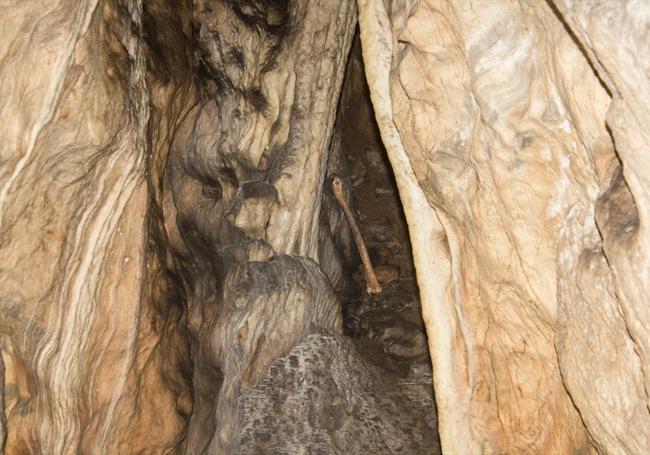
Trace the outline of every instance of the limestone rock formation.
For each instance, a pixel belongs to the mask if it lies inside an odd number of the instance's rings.
[[[648,5],[641,2],[514,2],[424,0],[397,2],[360,1],[360,24],[367,74],[377,118],[396,176],[409,223],[431,352],[443,450],[453,453],[571,453],[593,447],[604,453],[646,453],[650,443],[645,347],[648,337],[643,221],[646,165],[638,158],[649,143],[647,105],[639,97],[648,83],[647,57]]]
[[[273,362],[266,376],[253,388],[242,394],[242,410],[244,423],[239,431],[236,453],[249,454],[269,453],[280,454],[308,453],[430,453],[435,446],[436,434],[429,417],[431,396],[423,392],[417,377],[409,377],[392,384],[381,371],[363,361],[350,341],[337,337],[314,334],[293,349],[288,355]],[[277,408],[287,409],[285,413],[278,415]],[[413,435],[427,435],[421,439]],[[386,415],[378,420],[377,415]]]
[[[6,0],[0,15],[0,203],[0,451],[9,454],[72,453],[437,453],[439,438],[445,453],[650,453],[649,167],[644,156],[650,148],[650,3],[637,0],[357,0],[94,0],[33,2]],[[408,226],[431,362],[428,366],[421,321],[393,314],[389,299],[417,309],[414,285],[408,286],[411,263],[399,268],[388,260],[410,261],[405,233],[377,225],[385,220],[362,209],[358,214],[382,262],[378,275],[387,292],[352,307],[350,293],[363,288],[355,271],[359,262],[349,227],[329,188],[330,178],[340,177],[348,203],[371,204],[368,194],[392,195],[392,189],[367,185],[392,178],[373,163],[381,152],[371,117],[372,111],[392,168]],[[365,347],[382,351],[373,364]],[[364,68],[373,111],[366,103]],[[351,332],[368,336],[367,342],[349,338]],[[435,400],[423,376],[432,376]],[[351,45],[358,24],[361,45]],[[348,150],[375,141],[370,150]],[[353,152],[368,157],[347,163]],[[373,316],[381,321],[343,320]]]
[[[4,3],[0,26],[6,38],[0,50],[1,163],[0,168],[0,300],[1,313],[0,343],[4,365],[4,413],[8,425],[5,453],[116,453],[145,450],[165,452],[178,444],[191,406],[184,376],[189,366],[181,307],[176,304],[155,252],[146,246],[156,238],[147,236],[151,189],[147,179],[149,156],[148,134],[150,107],[144,40],[142,3],[137,1],[101,2],[93,1],[40,3],[12,1]]]

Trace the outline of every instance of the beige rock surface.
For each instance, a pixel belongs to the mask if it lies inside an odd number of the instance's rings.
[[[642,224],[645,164],[638,159],[643,148],[647,149],[647,106],[636,91],[648,85],[647,42],[641,36],[648,28],[646,5],[633,2],[564,2],[556,12],[547,2],[439,1],[412,2],[359,2],[364,59],[378,122],[396,174],[410,228],[433,361],[442,446],[448,453],[573,453],[593,446],[606,453],[646,453],[649,441],[644,346],[647,340],[647,276],[643,235],[637,232]],[[623,163],[623,178],[617,156]]]
[[[125,447],[136,452],[144,448],[158,454],[176,445],[184,424],[177,410],[190,411],[189,402],[183,399],[182,372],[169,345],[177,336],[160,337],[181,316],[165,302],[165,280],[156,259],[148,252],[146,230],[151,193],[146,182],[147,157],[147,129],[150,116],[142,27],[142,4],[138,2],[3,2],[0,28],[6,33],[0,53],[1,164],[0,169],[0,344],[5,365],[4,386],[5,412],[9,429],[5,453],[123,453]],[[147,395],[155,389],[155,401]]]
[[[32,2],[0,1],[0,206],[0,451],[7,453],[229,453],[246,434],[263,441],[272,432],[280,394],[258,404],[250,401],[260,390],[296,391],[282,384],[301,384],[302,407],[282,426],[307,451],[313,442],[295,432],[301,422],[325,421],[330,440],[342,441],[336,427],[344,415],[346,431],[364,430],[357,447],[387,447],[408,436],[398,413],[380,421],[396,435],[391,444],[377,445],[371,429],[385,408],[369,406],[361,426],[350,407],[381,395],[401,413],[399,393],[386,394],[384,374],[331,347],[352,345],[341,338],[341,310],[332,286],[345,282],[345,264],[352,264],[351,240],[326,189],[326,176],[346,171],[340,137],[331,138],[356,17],[354,1],[96,0]],[[359,0],[357,6],[366,73],[377,121],[394,172],[409,227],[431,357],[442,448],[447,453],[650,453],[650,233],[650,169],[646,155],[650,147],[650,3],[640,0]],[[315,381],[339,370],[318,397],[337,412],[332,415],[309,408],[310,385],[301,383],[304,358]],[[270,364],[282,370],[287,383],[275,383]],[[354,370],[351,390],[340,390]],[[379,379],[367,388],[367,371]]]

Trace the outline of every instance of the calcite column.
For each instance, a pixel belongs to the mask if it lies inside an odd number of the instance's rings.
[[[287,354],[312,332],[341,333],[341,312],[335,295],[318,262],[322,223],[321,204],[337,103],[356,20],[355,2],[322,0],[279,2],[233,2],[221,0],[194,1],[192,26],[195,40],[196,74],[199,99],[176,129],[165,174],[162,206],[166,229],[186,294],[192,350],[194,406],[184,446],[185,453],[234,453],[238,448],[239,430],[243,424],[239,396],[255,387],[275,359]]]

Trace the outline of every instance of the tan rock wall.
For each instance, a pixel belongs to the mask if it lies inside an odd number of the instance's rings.
[[[272,361],[307,332],[309,317],[286,318],[298,328],[277,331],[276,319],[297,309],[279,293],[287,311],[253,318],[260,333],[241,331],[226,314],[215,324],[221,287],[206,265],[242,240],[266,248],[246,250],[252,264],[276,251],[318,260],[320,211],[328,148],[354,17],[352,3],[301,2],[286,33],[279,29],[286,13],[272,5],[261,19],[266,36],[254,27],[228,27],[252,19],[226,1],[108,0],[29,2],[9,0],[2,3],[0,57],[0,310],[0,438],[6,453],[165,453],[178,449],[192,411],[190,349],[184,301],[189,295],[196,332],[206,339],[192,348],[205,357],[208,371],[231,361],[233,334],[250,344],[251,370],[239,366],[225,384],[252,386]],[[365,65],[377,120],[393,167],[408,221],[433,363],[442,445],[447,453],[650,453],[650,336],[648,236],[650,116],[649,5],[643,1],[514,0],[358,0]],[[195,387],[205,410],[195,415],[196,446],[230,447],[236,429],[214,434],[205,431],[204,421],[215,423],[213,377],[207,374],[206,387]],[[214,73],[196,85],[196,58],[203,58],[238,90],[221,93]],[[272,333],[282,338],[268,358],[257,357],[257,341]],[[335,298],[314,287],[306,290],[329,296],[324,322],[339,327]],[[319,280],[273,272],[278,278],[327,284],[314,263],[304,259]],[[262,293],[254,313],[266,314],[268,296]],[[250,180],[268,172],[273,178],[256,187]],[[227,215],[235,228],[220,231]],[[230,53],[214,47],[217,43],[231,45]]]
[[[626,165],[626,154],[645,146],[642,103],[609,107],[614,89],[604,87],[591,65],[601,67],[591,50],[586,55],[555,10],[543,1],[492,1],[432,2],[359,2],[364,58],[378,121],[397,176],[411,232],[431,350],[443,448],[451,453],[570,453],[590,446],[587,436],[601,451],[643,453],[648,450],[648,412],[643,381],[645,317],[643,242],[634,236],[638,223],[626,182],[632,173],[642,196],[643,164]],[[594,41],[614,76],[622,70],[628,83],[647,84],[645,65],[630,57],[630,48],[647,55],[640,31],[648,28],[641,7],[577,1],[564,7],[584,29],[589,27],[602,41]],[[612,109],[620,116],[635,115],[637,122],[612,122]],[[606,219],[618,229],[615,240],[607,240]],[[633,248],[619,246],[625,234],[634,237]],[[626,179],[619,178],[616,152],[620,154]],[[582,45],[593,46],[587,32]],[[607,128],[612,128],[616,148]],[[636,201],[635,185],[629,184]],[[435,272],[438,284],[430,282]]]
[[[189,408],[178,401],[183,393],[182,380],[166,366],[176,367],[173,355],[161,356],[161,333],[179,317],[154,307],[154,290],[149,278],[156,275],[156,260],[147,253],[150,194],[147,183],[147,128],[150,112],[146,82],[141,3],[133,1],[27,2],[4,2],[0,27],[6,35],[0,50],[1,147],[0,186],[0,312],[0,346],[5,365],[5,410],[9,431],[5,453],[124,453],[125,446],[134,451],[145,447],[154,454],[175,446],[185,423],[176,410]],[[165,288],[164,276],[155,285]],[[155,390],[155,401],[146,395]]]

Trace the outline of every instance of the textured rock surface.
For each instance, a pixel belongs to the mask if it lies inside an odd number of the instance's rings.
[[[248,2],[206,1],[194,3],[193,22],[196,37],[197,79],[201,99],[180,124],[171,149],[163,194],[165,223],[186,293],[192,339],[194,409],[184,447],[185,453],[231,453],[237,428],[239,394],[255,385],[274,358],[288,353],[300,340],[313,330],[341,331],[340,307],[326,278],[316,263],[320,247],[321,201],[330,140],[343,73],[355,22],[354,2],[297,2],[287,9],[283,2]]]
[[[419,376],[400,380],[364,362],[343,334],[337,293],[350,288],[349,271],[358,264],[349,232],[327,186],[327,178],[339,174],[349,189],[374,170],[358,162],[346,166],[344,128],[333,129],[358,6],[365,67],[377,121],[392,165],[409,226],[432,362],[442,448],[451,453],[650,453],[649,175],[646,153],[650,147],[650,5],[644,1],[550,0],[358,0],[276,0],[99,0],[32,2],[2,1],[0,61],[0,448],[6,453],[272,453],[310,451],[354,453],[421,452],[435,445],[433,402]],[[388,321],[369,337],[423,341]],[[396,343],[389,354],[405,358],[423,350]],[[382,280],[396,281],[394,268],[382,268]]]
[[[312,335],[290,352],[288,356],[274,361],[266,376],[253,388],[243,393],[241,399],[242,425],[238,435],[241,454],[347,453],[400,454],[431,453],[436,441],[435,415],[430,412],[433,405],[429,374],[423,377],[415,375],[402,380],[388,379],[385,373],[367,364],[362,360],[351,342],[339,337]],[[285,413],[278,415],[277,408],[286,409]]]
[[[240,396],[265,377],[273,359],[287,354],[312,332],[328,332],[335,343],[343,343],[341,309],[333,288],[346,288],[345,268],[356,262],[350,234],[329,192],[323,190],[326,176],[338,173],[350,181],[341,148],[330,145],[337,103],[356,18],[354,2],[158,1],[56,3],[40,9],[28,4],[8,4],[2,27],[11,28],[10,45],[3,48],[2,114],[11,120],[3,125],[1,189],[2,320],[0,324],[2,363],[0,437],[8,453],[231,453],[239,445]],[[376,433],[361,430],[376,421],[392,425],[397,418],[390,401],[366,408],[364,416],[348,414],[346,428],[356,433],[359,446],[373,447]],[[428,399],[423,411],[431,425],[412,414],[417,430],[402,422],[391,433],[396,439],[426,447],[435,439],[435,417],[426,385],[418,384]],[[338,370],[334,378],[343,390],[350,374],[378,394],[384,381],[396,387],[393,401],[404,395],[386,373],[369,369],[351,352],[347,372]],[[312,365],[317,375],[339,360],[337,353],[323,344],[325,363]],[[322,389],[321,399],[328,401],[333,390]],[[305,422],[317,433],[322,422]],[[279,417],[288,410],[276,407],[272,411]],[[351,383],[349,393],[365,393]],[[285,392],[300,397],[300,387]]]
[[[5,412],[9,429],[5,453],[120,453],[145,449],[153,453],[166,451],[178,444],[190,406],[182,368],[176,361],[176,353],[183,351],[185,342],[175,346],[179,311],[167,302],[166,280],[146,246],[150,191],[146,181],[149,109],[149,92],[147,88],[142,4],[135,1],[98,2],[94,1],[37,3],[4,1],[0,26],[6,38],[0,48],[0,113],[2,117],[0,155],[0,345],[5,366]]]
[[[643,231],[646,165],[639,156],[648,148],[648,114],[643,89],[648,83],[647,5],[640,2],[558,2],[558,11],[548,2],[439,1],[425,0],[418,2],[360,2],[360,23],[366,68],[378,122],[394,168],[410,229],[432,356],[443,450],[453,453],[570,453],[593,446],[607,453],[646,453],[649,448],[646,345],[648,338],[646,241]]]

